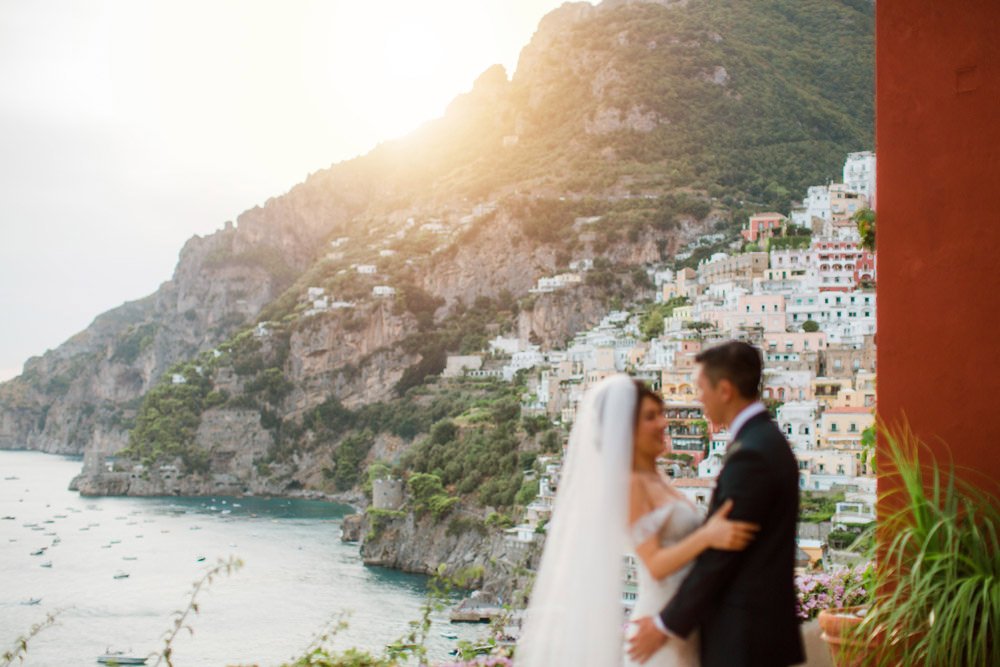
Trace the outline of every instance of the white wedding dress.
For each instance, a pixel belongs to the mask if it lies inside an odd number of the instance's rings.
[[[628,520],[629,486],[632,472],[633,424],[638,389],[630,377],[620,373],[600,381],[584,395],[571,432],[538,573],[535,580],[516,653],[517,667],[609,667],[623,664],[622,595],[622,556],[634,546]],[[676,500],[641,519],[634,526],[648,535],[659,533],[664,544],[672,544],[697,527],[702,519],[695,508],[684,500]],[[658,583],[640,565],[636,614],[656,615],[673,594],[687,571],[678,572]],[[697,648],[693,642],[671,641],[646,664],[655,667],[698,667]]]
[[[669,546],[680,541],[700,526],[703,520],[698,510],[687,501],[678,499],[669,502],[651,511],[642,517],[633,525],[630,537],[634,548],[646,541],[653,535],[658,534],[660,546]],[[654,579],[642,561],[637,558],[638,595],[631,616],[635,619],[659,614],[675,594],[691,567],[692,562],[661,580]],[[645,663],[644,667],[699,667],[698,633],[694,633],[686,640],[672,638]],[[638,663],[631,661],[626,654],[624,664],[628,667],[638,667]]]

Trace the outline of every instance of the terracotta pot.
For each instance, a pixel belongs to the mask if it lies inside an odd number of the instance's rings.
[[[833,608],[821,611],[818,617],[819,626],[823,630],[821,637],[828,644],[834,664],[838,667],[860,667],[866,664],[872,655],[872,649],[864,643],[852,638],[855,628],[863,621],[865,607],[858,606],[843,608]]]

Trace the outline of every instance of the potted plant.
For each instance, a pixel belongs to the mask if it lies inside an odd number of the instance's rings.
[[[839,647],[841,641],[850,637],[853,631],[848,626],[858,625],[862,617],[858,612],[866,608],[871,598],[871,579],[874,573],[871,563],[850,568],[843,568],[830,572],[808,573],[796,577],[797,605],[798,616],[803,624],[803,633],[809,643],[809,637],[821,630],[821,637],[831,648],[835,658],[842,652]]]
[[[890,467],[881,478],[887,482],[881,504],[892,512],[879,520],[878,564],[873,575],[874,596],[869,607],[855,620],[831,626],[828,637],[838,643],[835,658],[842,664],[871,665],[1000,665],[1000,535],[1000,504],[995,496],[958,475],[954,465],[943,466],[905,424],[899,430],[879,429]]]

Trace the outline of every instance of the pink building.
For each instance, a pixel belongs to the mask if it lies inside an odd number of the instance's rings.
[[[760,328],[767,332],[784,332],[786,328],[785,299],[783,295],[765,294],[746,294],[738,297],[735,310],[724,308],[716,310],[707,310],[702,313],[703,320],[713,323],[721,332],[728,333],[739,329]]]
[[[865,249],[856,261],[854,275],[856,284],[860,285],[864,281],[876,282],[877,266],[876,255],[866,250]]]
[[[762,239],[771,238],[779,234],[783,235],[787,219],[784,215],[776,212],[765,212],[750,217],[742,232],[744,239],[749,242],[755,243]]]
[[[824,331],[810,332],[783,332],[769,332],[764,335],[763,349],[765,353],[796,353],[815,352],[825,350],[827,346],[827,335]]]

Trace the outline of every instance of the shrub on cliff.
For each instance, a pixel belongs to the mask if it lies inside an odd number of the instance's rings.
[[[192,365],[172,369],[166,374],[164,380],[146,394],[139,409],[134,426],[129,435],[129,445],[121,452],[123,456],[140,460],[148,466],[158,461],[180,458],[189,472],[203,472],[208,470],[208,454],[200,451],[193,442],[212,384]],[[174,375],[184,379],[184,383],[173,383]]]
[[[419,473],[413,473],[407,481],[407,488],[410,494],[414,510],[418,513],[430,512],[435,519],[439,519],[450,512],[459,503],[459,498],[449,495],[445,490],[438,475]]]

